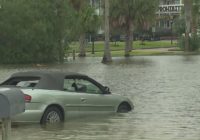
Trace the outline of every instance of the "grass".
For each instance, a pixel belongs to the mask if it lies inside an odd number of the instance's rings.
[[[178,52],[177,48],[175,51],[168,51],[168,49],[158,49],[161,48],[170,48],[175,47],[178,45],[175,43],[171,44],[171,41],[147,41],[143,42],[146,44],[142,45],[141,46],[141,41],[134,41],[133,45],[134,49],[130,54],[132,56],[151,55],[169,55],[182,54],[183,52],[179,50]],[[92,45],[89,43],[86,49],[87,55],[89,57],[102,57],[103,55],[104,47],[104,43],[103,41],[101,42],[95,42],[95,54],[91,54],[92,49]],[[124,56],[124,49],[125,43],[123,42],[117,42],[116,45],[113,41],[112,43],[111,41],[110,46],[112,57],[117,57]],[[72,50],[75,50],[77,54],[79,51],[78,45],[79,46],[78,42],[75,42],[70,45],[70,50],[68,51],[72,52]]]
[[[143,56],[158,55],[171,55],[180,54],[183,52],[176,52],[168,51],[170,52],[156,51],[146,51],[138,50],[134,50],[129,54],[132,56]],[[124,56],[124,51],[112,51],[111,53],[112,57],[119,57]],[[87,53],[87,56],[90,57],[101,57],[103,56],[103,52],[96,52],[95,54]]]
[[[146,44],[142,45],[141,46],[141,41],[134,41],[133,44],[134,49],[142,49],[159,48],[167,48],[176,46],[175,42],[172,46],[170,41],[147,41],[143,42]],[[111,52],[112,51],[124,50],[125,43],[123,42],[117,42],[116,44],[113,42],[111,42],[110,45]],[[94,45],[95,51],[96,52],[103,51],[104,49],[104,43],[103,41],[101,42],[95,42],[95,47]],[[75,42],[70,45],[70,50],[76,50],[77,53],[79,51],[78,46],[79,48],[79,44],[76,42]],[[86,49],[87,52],[91,52],[92,51],[92,47],[91,43],[89,43]]]

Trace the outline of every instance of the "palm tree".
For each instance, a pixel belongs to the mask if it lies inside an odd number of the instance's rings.
[[[70,2],[75,10],[76,12],[75,17],[76,15],[76,23],[74,23],[75,25],[75,33],[76,31],[79,35],[80,33],[79,40],[79,46],[80,44],[79,50],[80,48],[79,56],[81,57],[85,57],[86,55],[85,46],[86,48],[86,34],[93,32],[91,33],[97,32],[97,30],[99,26],[100,22],[100,18],[95,14],[95,10],[91,7],[90,2],[89,0],[70,0]]]
[[[123,28],[126,37],[125,48],[125,56],[130,56],[129,52],[133,49],[133,33],[135,29],[139,27],[142,28],[146,27],[147,23],[151,23],[155,17],[156,10],[158,7],[159,1],[157,0],[111,0],[111,14],[112,26],[119,28]]]
[[[76,12],[77,18],[79,18],[79,22],[80,20],[81,14],[83,9],[84,9],[86,3],[85,2],[87,1],[83,0],[69,0]],[[79,56],[86,56],[85,49],[85,33],[83,32],[81,32],[79,38],[79,46],[80,44],[79,49],[80,49],[79,53]],[[77,26],[75,26],[76,30],[78,25],[80,28],[80,23],[76,22]],[[76,32],[80,31],[79,28]]]
[[[105,40],[104,53],[102,62],[104,63],[109,62],[111,62],[112,61],[110,49],[109,42],[110,38],[109,25],[109,0],[105,0]]]

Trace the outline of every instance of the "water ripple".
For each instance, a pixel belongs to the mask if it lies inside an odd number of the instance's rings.
[[[108,140],[173,140],[199,140],[200,136],[200,75],[198,70],[200,69],[200,56],[147,56],[145,57],[136,57],[128,59],[120,58],[115,58],[113,63],[105,65],[100,63],[101,59],[99,58],[88,58],[60,65],[50,65],[45,67],[23,66],[0,66],[0,80],[2,81],[8,77],[12,73],[19,71],[42,69],[68,71],[72,71],[86,74],[90,76],[111,88],[113,93],[124,95],[130,98],[133,102],[135,106],[135,110],[130,113],[122,115],[107,115],[99,117],[89,117],[66,121],[61,127],[49,128],[43,128],[39,125],[22,125],[13,128],[13,132],[12,134],[15,140],[36,140],[34,139],[43,140]]]

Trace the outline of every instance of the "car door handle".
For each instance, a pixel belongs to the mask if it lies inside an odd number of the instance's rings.
[[[85,98],[81,98],[81,102],[84,102],[88,99]]]

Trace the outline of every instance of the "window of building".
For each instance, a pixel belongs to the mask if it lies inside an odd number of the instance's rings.
[[[175,0],[175,4],[180,4],[180,0]]]

